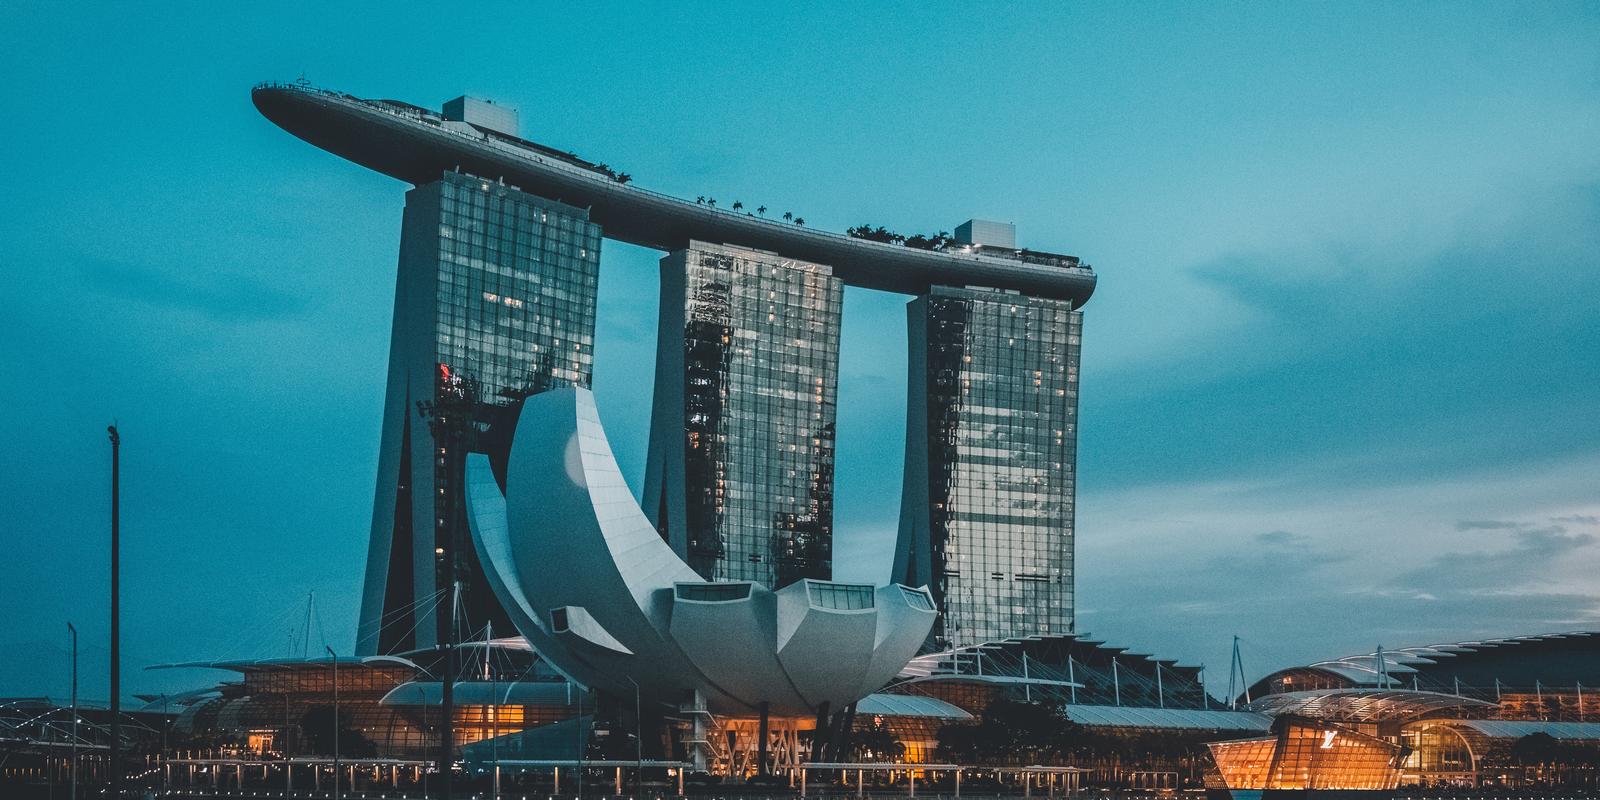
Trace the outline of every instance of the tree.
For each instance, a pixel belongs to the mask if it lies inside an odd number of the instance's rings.
[[[734,211],[741,211],[744,207],[743,202],[735,200],[730,208]]]
[[[874,227],[868,224],[864,224],[847,229],[846,233],[851,237],[886,243],[895,244],[904,242],[906,237],[888,230],[882,225]]]
[[[626,173],[620,173],[615,178],[618,183],[623,184],[629,183],[632,179],[630,174]]]
[[[851,237],[892,244],[901,244],[910,248],[939,251],[945,250],[954,242],[946,230],[933,235],[921,234],[904,235],[889,230],[883,226],[873,226],[869,224],[863,224],[847,229],[846,233]]]
[[[1520,737],[1511,746],[1510,755],[1515,763],[1525,766],[1536,766],[1555,761],[1560,755],[1560,743],[1547,733],[1537,732]]]
[[[316,755],[331,756],[334,751],[334,708],[329,705],[311,707],[301,719],[301,727],[308,749]],[[340,724],[337,741],[340,755],[347,758],[370,758],[377,756],[377,749],[373,742],[359,732],[352,729],[345,724]]]
[[[767,208],[765,205],[761,205],[756,209],[756,213],[764,218]]]
[[[786,221],[793,221],[794,215],[790,212],[786,211],[783,215],[783,219]]]
[[[716,198],[707,198],[706,203],[709,207],[715,208],[717,204]]]
[[[1047,763],[1061,760],[1084,743],[1085,735],[1080,725],[1067,718],[1059,705],[997,699],[985,710],[978,724],[944,725],[937,733],[939,759],[963,763]]]
[[[851,734],[851,758],[856,761],[869,762],[892,762],[904,758],[905,746],[884,726],[880,724],[867,729],[856,731]]]
[[[702,194],[702,196],[697,196],[696,201],[697,204],[705,204],[705,198]]]
[[[805,221],[803,217],[796,217],[793,223],[799,226],[805,226]]]

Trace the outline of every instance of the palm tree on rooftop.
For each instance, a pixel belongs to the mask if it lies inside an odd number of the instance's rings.
[[[699,204],[705,204],[705,196],[697,196],[696,203]]]
[[[801,218],[796,218],[794,222],[798,226],[805,226],[805,221],[803,217],[799,217]]]
[[[761,205],[756,209],[756,213],[761,216],[764,217],[767,210],[767,206]]]
[[[793,213],[786,211],[783,215],[783,219],[786,221],[793,221],[794,217]]]
[[[742,202],[735,200],[730,208],[734,211],[738,211],[742,210],[744,206]]]
[[[715,198],[708,198],[706,202],[707,205],[713,208],[716,206],[716,202]]]

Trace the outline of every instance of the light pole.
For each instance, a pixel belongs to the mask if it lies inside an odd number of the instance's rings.
[[[484,669],[491,681],[491,697],[494,702],[489,708],[492,715],[491,748],[491,755],[494,765],[492,789],[492,800],[500,800],[501,770],[498,754],[498,741],[499,737],[498,714],[509,695],[512,686],[507,686],[506,697],[499,697],[498,684],[499,673],[491,663],[491,656],[493,637],[491,619],[486,626],[484,649]]]
[[[168,730],[171,724],[171,719],[169,715],[170,692],[163,692],[162,699],[162,732],[160,748],[160,754],[162,765],[163,789],[170,789],[170,771],[167,767]]]
[[[577,735],[576,748],[576,777],[577,797],[581,800],[583,793],[584,765],[583,765],[586,740],[584,733],[584,727],[582,723],[583,699],[584,690],[580,689],[577,699],[577,715],[574,720],[574,727]],[[573,685],[569,681],[569,686]]]
[[[329,656],[332,668],[333,686],[333,773],[334,799],[338,800],[341,796],[340,779],[340,750],[339,695],[337,657],[331,646],[324,646]]]
[[[458,670],[454,642],[457,632],[456,625],[460,595],[460,582],[456,581],[453,586],[451,614],[444,645],[444,664],[441,689],[441,712],[442,722],[439,767],[441,774],[441,797],[445,800],[451,800],[453,793],[453,771],[455,751],[454,712],[454,684]]]
[[[625,676],[629,683],[633,685],[635,692],[635,715],[636,729],[635,733],[636,753],[636,773],[635,778],[636,794],[642,794],[642,727],[643,723],[641,713],[640,688],[636,681],[630,676]]]
[[[76,800],[78,764],[77,752],[78,748],[78,715],[77,692],[78,675],[77,666],[77,631],[70,621],[67,625],[71,640],[71,704],[72,724],[70,796],[70,800]]]
[[[114,423],[107,428],[112,450],[110,567],[111,571],[110,674],[110,715],[109,770],[111,797],[120,800],[122,788],[120,726],[120,545],[119,515],[120,479],[119,471],[120,439],[117,427]]]

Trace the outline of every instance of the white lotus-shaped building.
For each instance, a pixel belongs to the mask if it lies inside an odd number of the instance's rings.
[[[839,710],[882,687],[915,655],[937,616],[928,589],[804,580],[775,591],[755,582],[707,582],[680,559],[646,518],[626,486],[599,421],[591,392],[568,388],[528,397],[517,424],[503,494],[484,455],[471,456],[467,468],[467,501],[473,539],[493,589],[525,637],[550,663],[580,684],[621,694],[632,693],[634,680],[645,697],[678,707],[702,706],[717,715],[748,716],[765,709],[775,716],[806,716]]]

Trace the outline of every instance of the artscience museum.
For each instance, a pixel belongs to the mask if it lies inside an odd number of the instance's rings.
[[[917,652],[937,616],[927,589],[893,584],[878,586],[803,579],[776,591],[754,581],[705,581],[675,554],[643,514],[623,480],[588,389],[557,389],[528,398],[522,409],[502,487],[485,454],[468,457],[467,490],[472,536],[494,591],[527,641],[551,664],[580,684],[630,696],[635,681],[648,700],[679,708],[732,716],[828,717],[887,684]]]

